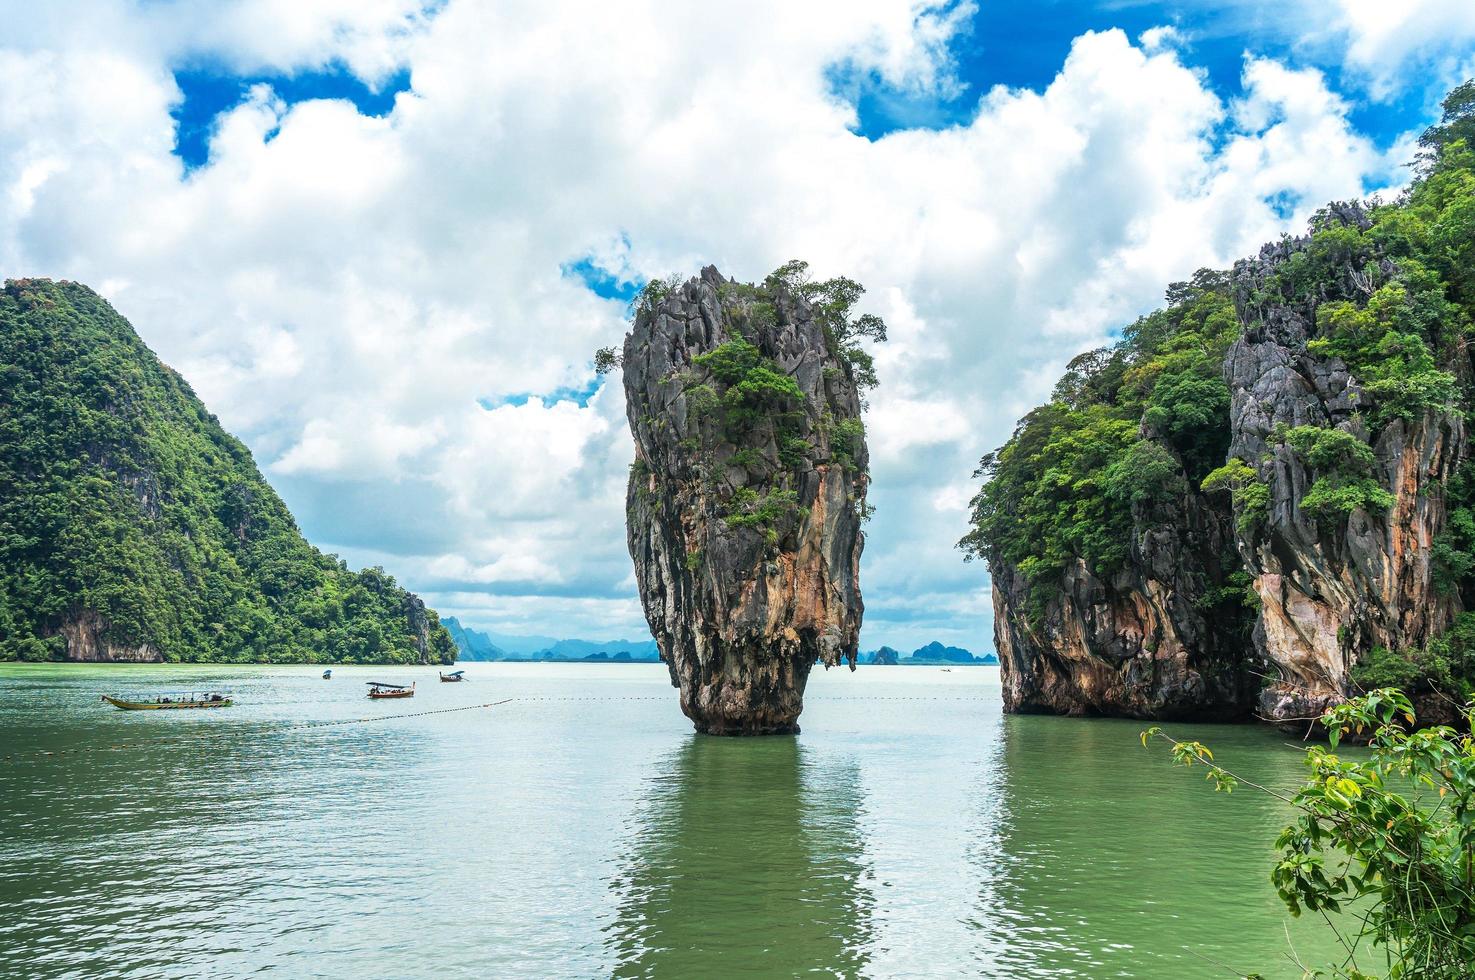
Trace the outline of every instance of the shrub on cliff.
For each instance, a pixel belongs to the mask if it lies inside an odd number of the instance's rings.
[[[984,456],[975,475],[986,480],[972,502],[972,531],[959,542],[967,557],[1012,564],[1026,576],[1037,605],[1042,605],[1056,589],[1060,574],[1070,563],[1081,559],[1097,576],[1107,577],[1125,562],[1132,531],[1132,504],[1159,501],[1182,492],[1189,480],[1195,488],[1224,457],[1229,443],[1229,392],[1219,372],[1224,353],[1238,334],[1226,275],[1201,269],[1190,282],[1174,283],[1167,292],[1170,305],[1133,323],[1117,346],[1084,354],[1072,361],[1047,404],[1027,414],[1003,448]]]
[[[1168,741],[1176,762],[1205,768],[1216,789],[1230,791],[1241,784],[1281,799],[1295,811],[1294,820],[1274,841],[1279,854],[1270,876],[1278,894],[1295,917],[1309,911],[1324,917],[1346,953],[1328,971],[1308,975],[1370,980],[1372,969],[1397,980],[1455,980],[1468,977],[1475,960],[1475,738],[1445,726],[1411,732],[1416,720],[1409,699],[1395,689],[1377,689],[1332,709],[1320,718],[1330,737],[1330,747],[1312,746],[1306,750],[1307,782],[1291,797],[1244,779],[1215,763],[1211,749],[1196,741],[1177,741],[1155,727],[1142,733],[1144,747],[1152,737]],[[1340,740],[1347,736],[1370,737],[1368,758],[1345,758],[1335,753]],[[1466,727],[1475,722],[1475,704],[1464,708]],[[1328,915],[1347,911],[1340,929]]]
[[[1371,448],[1357,436],[1343,430],[1306,425],[1294,427],[1283,433],[1284,442],[1310,467],[1316,478],[1299,503],[1303,510],[1319,517],[1345,516],[1358,508],[1372,513],[1385,511],[1393,505],[1396,498],[1372,475],[1376,459]]]
[[[1396,418],[1411,422],[1428,411],[1451,408],[1459,392],[1454,374],[1437,368],[1431,344],[1441,346],[1457,341],[1468,329],[1457,307],[1446,299],[1443,283],[1414,259],[1406,259],[1400,278],[1377,289],[1362,308],[1348,301],[1327,302],[1317,309],[1317,323],[1322,335],[1308,342],[1307,350],[1319,355],[1340,357],[1356,375],[1373,399],[1374,424],[1378,427]]]
[[[1231,457],[1224,465],[1214,470],[1202,480],[1201,488],[1205,493],[1230,492],[1233,509],[1238,516],[1237,525],[1241,534],[1248,535],[1253,534],[1254,530],[1268,516],[1269,488],[1258,476],[1255,469],[1237,457]]]

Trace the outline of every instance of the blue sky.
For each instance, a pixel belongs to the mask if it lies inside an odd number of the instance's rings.
[[[1384,148],[1406,132],[1410,121],[1427,115],[1451,79],[1419,71],[1403,76],[1394,90],[1369,99],[1357,72],[1344,72],[1344,47],[1332,39],[1308,40],[1302,32],[1306,22],[1291,5],[1279,2],[1171,3],[1154,0],[1032,0],[1028,2],[980,2],[948,49],[961,87],[955,93],[917,92],[886,83],[873,71],[837,63],[831,72],[835,93],[854,102],[859,120],[854,131],[873,139],[907,128],[940,128],[969,122],[980,97],[995,85],[1042,90],[1056,77],[1074,40],[1086,32],[1120,29],[1135,37],[1155,28],[1170,27],[1180,33],[1185,60],[1206,74],[1212,89],[1228,100],[1239,96],[1245,56],[1251,54],[1325,72],[1333,88],[1352,100],[1352,121]],[[177,123],[176,155],[192,170],[208,158],[208,137],[217,116],[243,102],[253,85],[266,84],[287,104],[316,99],[347,99],[364,115],[380,117],[392,110],[395,96],[412,88],[409,69],[401,67],[383,77],[362,80],[345,64],[335,63],[284,73],[240,73],[224,63],[182,65],[172,73],[183,97],[171,112]],[[602,277],[595,277],[595,289],[604,288]]]
[[[410,89],[409,70],[401,69],[384,79],[366,83],[341,64],[287,74],[241,75],[220,64],[179,68],[172,73],[182,98],[171,113],[176,122],[175,153],[191,171],[207,162],[209,155],[209,139],[218,116],[236,107],[246,100],[251,89],[259,85],[268,86],[278,98],[289,104],[312,100],[333,99],[350,101],[363,116],[382,117],[393,108],[395,95]]]
[[[980,95],[996,85],[1043,90],[1056,76],[1074,39],[1087,32],[1120,29],[1135,37],[1155,28],[1172,27],[1181,34],[1185,60],[1206,73],[1212,88],[1227,99],[1239,96],[1245,54],[1274,58],[1292,66],[1312,67],[1327,74],[1335,90],[1362,96],[1355,72],[1344,79],[1344,46],[1331,40],[1310,41],[1302,32],[1307,22],[1288,3],[1168,3],[1151,0],[1109,0],[1105,2],[1075,2],[1068,0],[992,3],[983,1],[969,23],[970,31],[951,46],[965,90],[954,99],[914,98],[885,85],[863,85],[859,101],[860,133],[872,137],[915,125],[938,126],[968,121]],[[1404,77],[1398,90],[1376,98],[1356,97],[1352,117],[1359,129],[1386,148],[1444,91],[1445,80],[1418,74]]]
[[[914,648],[934,639],[982,652],[992,645],[987,571],[958,554],[977,457],[1000,444],[1073,355],[1105,342],[1200,265],[1226,266],[1267,240],[1298,229],[1319,203],[1395,187],[1408,178],[1402,159],[1446,89],[1475,72],[1475,5],[1465,0],[1227,2],[960,3],[946,0],[745,0],[701,5],[665,0],[591,6],[570,0],[418,0],[192,3],[176,0],[0,1],[0,264],[7,273],[72,278],[98,287],[248,446],[314,542],[356,564],[380,563],[440,610],[497,633],[634,638],[644,628],[623,535],[624,485],[632,452],[617,380],[593,376],[592,351],[620,341],[632,294],[650,276],[693,275],[706,263],[749,281],[798,256],[822,275],[848,274],[867,285],[866,307],[892,325],[867,419],[876,506],[862,563],[866,647]]]

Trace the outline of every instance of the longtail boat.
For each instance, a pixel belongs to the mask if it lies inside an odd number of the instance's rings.
[[[414,683],[408,687],[402,685],[390,684],[382,682],[367,682],[369,687],[368,698],[375,699],[406,698],[414,696]]]
[[[233,704],[232,699],[218,692],[189,692],[185,693],[168,693],[156,695],[150,700],[138,701],[102,694],[102,700],[122,710],[166,710],[229,707]]]
[[[448,674],[444,672],[439,672],[439,677],[441,682],[462,682],[467,680],[464,670],[458,670]]]

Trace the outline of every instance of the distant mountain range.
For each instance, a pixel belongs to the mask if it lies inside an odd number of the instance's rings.
[[[557,639],[549,636],[504,634],[463,626],[454,615],[441,620],[458,647],[460,661],[541,661],[644,663],[660,662],[656,641]],[[947,646],[935,641],[904,656],[898,651],[886,646],[860,655],[859,663],[871,665],[988,665],[999,663],[993,653],[977,656],[965,649]]]
[[[604,662],[659,662],[659,652],[655,640],[635,641],[622,640],[597,641],[503,634],[466,627],[453,616],[442,620],[459,650],[459,659],[463,661],[577,661]]]

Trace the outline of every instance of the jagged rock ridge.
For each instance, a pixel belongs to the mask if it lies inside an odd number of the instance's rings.
[[[863,608],[858,581],[868,464],[855,371],[810,303],[773,277],[760,287],[730,282],[709,266],[699,276],[660,293],[649,290],[622,349],[627,412],[637,448],[627,495],[628,541],[645,613],[686,713],[699,731],[718,734],[766,734],[796,732],[806,680],[813,663],[854,665]]]

